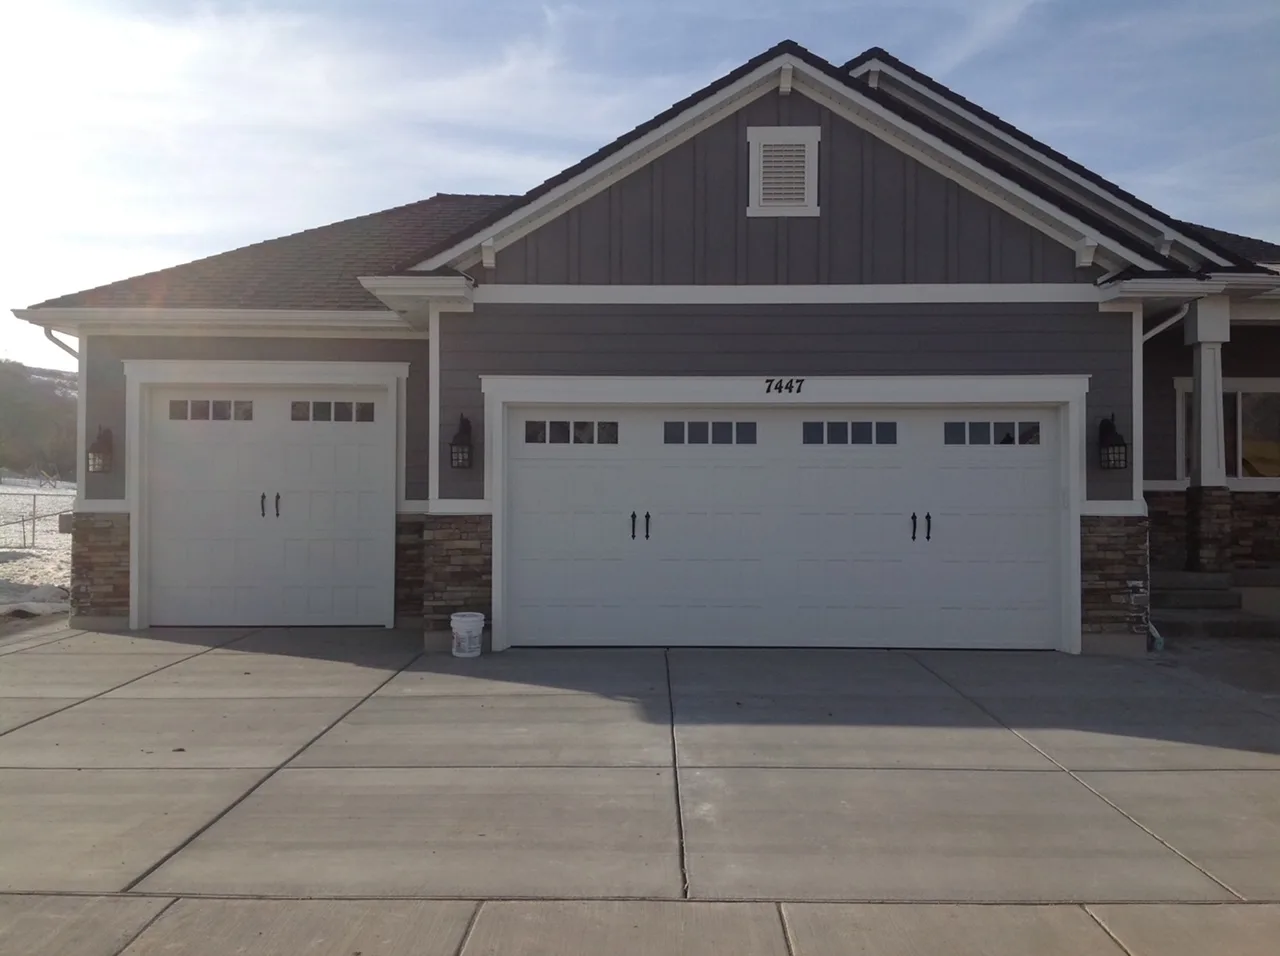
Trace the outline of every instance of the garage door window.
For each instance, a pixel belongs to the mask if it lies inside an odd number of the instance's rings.
[[[290,419],[295,422],[373,422],[375,419],[374,402],[314,401],[291,401],[290,406]],[[244,403],[236,402],[237,406]]]
[[[802,440],[805,445],[897,445],[897,423],[893,421],[872,422],[868,421],[829,421],[827,422],[803,422],[802,427]]]
[[[701,421],[670,421],[664,423],[663,440],[665,444],[716,445],[753,445],[757,443],[757,422]]]
[[[943,442],[948,445],[1038,445],[1040,441],[1040,422],[980,421],[969,422],[944,422]]]
[[[617,421],[557,421],[527,420],[524,423],[524,440],[526,444],[618,444],[619,429]]]
[[[201,420],[232,421],[253,421],[253,401],[201,400],[170,400],[168,406],[168,419],[174,421]]]

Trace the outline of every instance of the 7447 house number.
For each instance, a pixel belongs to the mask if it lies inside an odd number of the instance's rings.
[[[784,393],[801,394],[803,385],[806,379],[803,378],[765,378],[766,393],[775,393],[779,394]]]

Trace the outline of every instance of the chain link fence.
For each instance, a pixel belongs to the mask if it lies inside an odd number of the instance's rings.
[[[66,544],[59,532],[59,515],[72,511],[75,494],[74,488],[44,488],[38,490],[17,484],[0,483],[0,549],[21,550],[39,550],[64,548]]]

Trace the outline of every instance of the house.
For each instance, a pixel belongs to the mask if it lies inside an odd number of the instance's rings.
[[[390,625],[399,617],[438,626],[456,609],[490,612],[494,644],[940,646],[1125,653],[1145,649],[1148,566],[1219,571],[1280,561],[1280,271],[1280,247],[1175,220],[877,48],[839,67],[784,41],[522,196],[444,195],[41,303],[18,317],[79,336],[81,479],[74,524],[73,604],[78,621],[122,625]]]

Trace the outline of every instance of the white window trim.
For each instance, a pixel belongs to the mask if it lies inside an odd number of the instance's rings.
[[[820,215],[818,196],[818,156],[822,128],[818,126],[771,126],[767,127],[749,127],[746,134],[749,147],[749,200],[746,212],[747,217],[815,217]],[[805,203],[796,206],[763,205],[761,201],[762,172],[760,147],[766,144],[780,144],[803,145],[805,149]]]
[[[506,454],[508,414],[511,406],[539,404],[678,405],[830,406],[835,405],[1005,405],[1054,406],[1059,409],[1059,450],[1062,472],[1061,532],[1062,542],[1059,649],[1069,653],[1081,653],[1081,578],[1080,555],[1081,517],[1085,504],[1085,399],[1090,377],[1082,375],[1049,375],[1041,376],[907,376],[807,377],[802,394],[765,394],[763,377],[480,376],[485,408],[485,499],[492,509],[492,648],[500,652],[512,643],[506,629]]]
[[[1185,396],[1194,391],[1194,380],[1190,377],[1179,377],[1174,379],[1176,398],[1175,419],[1176,479],[1172,481],[1146,482],[1145,490],[1179,490],[1189,487],[1190,482],[1185,470],[1186,449],[1185,432],[1186,425]],[[1280,378],[1223,378],[1223,392],[1280,393]],[[1280,478],[1226,477],[1226,487],[1236,491],[1280,491]],[[1236,415],[1236,441],[1237,457],[1241,454],[1243,442],[1243,416]]]
[[[147,461],[146,439],[149,422],[147,397],[153,387],[172,385],[329,386],[338,385],[386,388],[392,413],[378,426],[388,430],[395,445],[395,465],[403,460],[404,416],[400,413],[401,381],[408,377],[409,363],[353,362],[127,360],[123,362],[126,381],[125,445],[126,481],[125,509],[130,517],[130,597],[129,628],[138,629],[149,626],[149,614],[147,532],[149,515],[145,468]],[[404,472],[397,468],[392,496],[393,503],[403,502]],[[394,587],[390,587],[385,626],[394,627]],[[84,502],[87,511],[95,502]],[[388,546],[394,548],[394,534]]]

